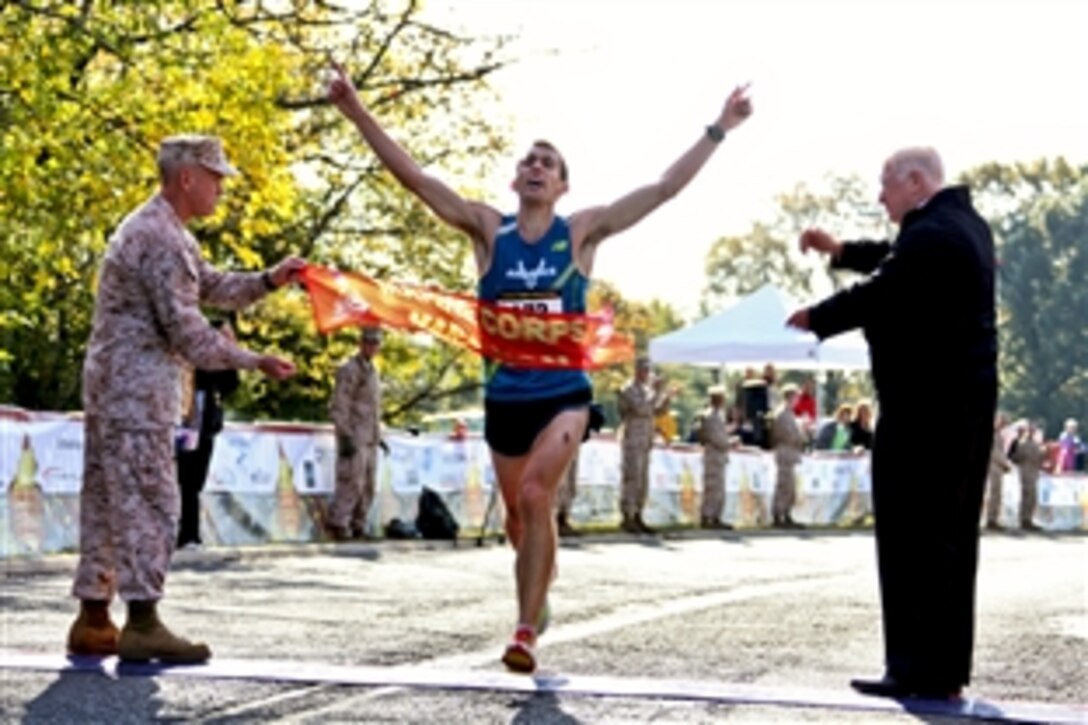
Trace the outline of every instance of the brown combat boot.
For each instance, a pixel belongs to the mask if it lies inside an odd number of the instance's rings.
[[[156,601],[133,601],[128,603],[129,610],[128,619],[121,631],[118,643],[118,653],[122,661],[133,662],[146,662],[152,660],[173,664],[198,664],[207,661],[211,655],[210,647],[203,643],[195,643],[177,636],[170,632],[157,616]]]
[[[352,537],[352,533],[350,528],[331,525],[327,525],[327,534],[328,538],[335,542],[340,543],[351,541]]]
[[[69,630],[67,647],[69,654],[81,656],[97,656],[101,657],[117,655],[119,631],[110,618],[108,601],[90,600],[82,600],[79,613]]]

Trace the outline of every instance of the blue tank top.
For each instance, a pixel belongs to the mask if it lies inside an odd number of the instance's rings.
[[[537,243],[527,244],[521,236],[514,216],[504,216],[495,237],[490,268],[479,280],[478,297],[483,301],[532,309],[543,312],[585,313],[589,281],[578,269],[574,261],[571,238],[567,220],[557,216],[546,234]],[[500,401],[526,401],[543,399],[590,389],[589,376],[582,370],[567,370],[516,368],[485,360],[486,399]]]

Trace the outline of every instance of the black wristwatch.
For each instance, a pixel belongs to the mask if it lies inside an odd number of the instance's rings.
[[[715,143],[721,143],[725,137],[725,132],[718,124],[711,124],[706,127],[706,134],[709,139]]]
[[[271,292],[275,290],[276,286],[272,279],[271,274],[266,270],[261,274],[261,279],[267,290]]]

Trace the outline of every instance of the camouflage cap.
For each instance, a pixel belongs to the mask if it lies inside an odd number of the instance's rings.
[[[223,176],[237,176],[239,171],[227,161],[220,138],[214,136],[191,134],[170,136],[161,142],[157,158],[160,167],[175,166],[186,164],[198,164],[207,169]]]
[[[636,368],[641,369],[650,369],[651,363],[649,357],[645,356],[641,356],[636,359]]]
[[[368,326],[363,328],[362,334],[361,338],[362,342],[374,342],[381,343],[383,332],[381,328],[377,326]]]

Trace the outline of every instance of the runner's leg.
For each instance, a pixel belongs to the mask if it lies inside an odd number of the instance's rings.
[[[519,613],[519,623],[535,626],[545,603],[554,571],[558,538],[555,519],[553,515],[555,497],[562,477],[581,441],[588,420],[588,409],[562,411],[541,431],[522,466],[517,483],[517,504],[520,532],[517,548],[517,574]]]

